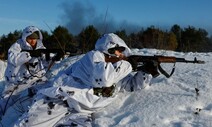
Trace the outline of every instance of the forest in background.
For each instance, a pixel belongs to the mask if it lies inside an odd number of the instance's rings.
[[[139,32],[127,34],[125,30],[118,30],[113,32],[123,39],[130,48],[151,48],[169,50],[177,51],[182,52],[212,52],[212,36],[209,36],[207,31],[201,28],[196,28],[192,26],[189,26],[185,28],[181,28],[179,25],[175,24],[170,29],[165,31],[155,27],[156,26],[151,26],[145,29],[143,27]],[[47,49],[55,49],[72,50],[72,48],[76,48],[82,52],[80,53],[85,53],[93,49],[95,45],[96,41],[102,34],[98,32],[98,30],[94,26],[90,25],[81,31],[78,35],[74,35],[70,33],[66,27],[62,26],[58,26],[50,33],[44,30],[41,30],[43,37],[43,42]],[[0,36],[0,59],[7,60],[7,53],[10,46],[18,40],[21,36],[23,30],[15,30],[15,31],[8,34],[9,35],[4,35]]]

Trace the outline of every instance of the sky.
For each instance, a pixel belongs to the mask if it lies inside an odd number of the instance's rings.
[[[174,24],[178,24],[181,28],[185,28],[189,26],[192,26],[198,29],[199,28],[205,29],[211,36],[212,32],[212,15],[211,17],[212,7],[211,9],[212,1],[210,0],[206,0],[202,1],[198,0],[133,0],[44,0],[38,0],[34,1],[30,0],[0,0],[0,35],[7,34],[16,30],[21,30],[30,25],[34,25],[43,30],[50,32],[59,25],[67,27],[72,34],[77,34],[84,28],[88,25],[93,25],[102,33],[110,32],[114,32],[118,30],[126,29],[127,32],[136,32],[144,28],[152,26],[165,30],[169,30]]]

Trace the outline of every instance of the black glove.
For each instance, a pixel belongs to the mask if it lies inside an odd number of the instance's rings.
[[[60,60],[64,55],[65,54],[61,51],[62,52],[57,52],[57,54],[51,59],[54,61],[60,61]]]
[[[128,57],[127,61],[131,64],[133,70],[136,71],[137,70],[137,66],[138,66],[137,60],[132,57]]]

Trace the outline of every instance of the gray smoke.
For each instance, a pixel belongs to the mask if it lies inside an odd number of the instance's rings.
[[[85,28],[89,25],[93,25],[101,34],[110,32],[114,32],[118,30],[123,30],[124,28],[126,32],[129,33],[140,31],[141,27],[137,25],[134,25],[126,21],[117,21],[110,15],[109,10],[109,6],[107,10],[107,7],[104,14],[102,14],[98,13],[93,5],[87,1],[79,2],[81,1],[69,2],[68,1],[64,3],[61,6],[64,11],[64,15],[63,15],[61,20],[72,34],[76,35],[78,34]]]

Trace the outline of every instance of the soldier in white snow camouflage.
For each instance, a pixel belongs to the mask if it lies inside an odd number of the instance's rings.
[[[42,77],[45,73],[43,62],[44,62],[43,58],[39,57],[31,57],[29,52],[23,51],[21,50],[28,50],[45,49],[45,48],[42,42],[43,37],[40,31],[37,27],[33,26],[28,26],[23,30],[22,37],[15,42],[10,48],[8,51],[8,63],[5,74],[6,81],[10,83],[15,85],[26,82],[29,78],[36,77]]]
[[[132,64],[121,58],[131,55],[131,51],[128,47],[123,40],[113,33],[109,33],[104,35],[97,40],[95,47],[95,49],[91,51],[84,55],[84,57],[79,60],[71,66],[61,75],[56,80],[52,87],[45,89],[40,90],[34,103],[31,107],[28,112],[23,115],[17,122],[15,126],[24,127],[24,126],[43,127],[49,126],[53,127],[66,126],[85,126],[87,127],[92,126],[92,114],[99,111],[103,109],[114,101],[118,96],[117,92],[124,91],[133,91],[140,90],[144,88],[150,84],[152,78],[152,74],[147,74],[141,71],[139,71],[132,75]],[[116,62],[112,62],[106,61],[106,57],[115,56],[121,59]]]

